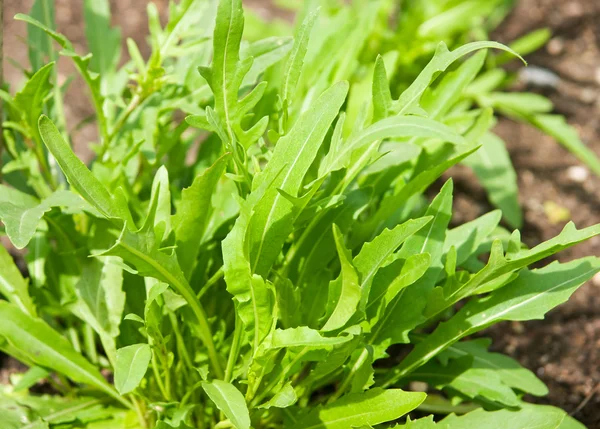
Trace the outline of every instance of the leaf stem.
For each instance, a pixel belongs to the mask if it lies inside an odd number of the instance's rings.
[[[368,349],[364,348],[361,354],[340,386],[333,395],[331,395],[327,402],[329,404],[340,398],[344,394],[357,371],[358,371],[369,355]]]
[[[225,382],[230,382],[232,378],[232,373],[240,351],[241,346],[241,342],[243,338],[243,325],[238,315],[236,314],[234,333],[231,348],[228,359],[224,379]]]
[[[107,140],[103,146],[101,154],[103,155],[112,141],[120,131],[127,120],[133,112],[139,105],[143,101],[142,97],[137,93],[131,100],[129,104],[119,117],[116,122],[111,133],[108,136]]]

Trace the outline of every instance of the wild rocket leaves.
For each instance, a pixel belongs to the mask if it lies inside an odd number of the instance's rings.
[[[83,2],[91,56],[75,54],[72,44],[55,30],[49,1],[37,0],[31,17],[22,16],[42,51],[31,51],[31,75],[16,97],[0,91],[8,109],[4,133],[8,160],[0,189],[2,231],[17,249],[27,249],[26,264],[0,250],[0,349],[32,367],[19,383],[0,394],[0,413],[31,425],[76,423],[83,427],[187,428],[198,427],[272,428],[427,427],[530,427],[578,427],[561,409],[528,405],[522,394],[546,395],[544,383],[512,359],[489,350],[489,341],[464,338],[502,321],[541,318],[600,270],[598,259],[592,257],[531,270],[529,266],[600,233],[598,225],[579,230],[569,223],[557,237],[530,249],[503,226],[521,224],[515,175],[503,142],[492,134],[494,107],[573,143],[572,131],[549,115],[549,103],[538,97],[499,93],[505,73],[487,69],[511,50],[487,40],[449,47],[427,38],[445,34],[433,18],[388,32],[390,3],[376,0],[366,14],[360,2],[320,8],[318,1],[301,2],[297,31],[260,40],[245,40],[242,0],[185,0],[171,5],[168,24],[162,29],[156,8],[148,7],[152,54],[145,60],[132,41],[127,41],[132,63],[119,68],[119,30],[110,26],[108,1]],[[73,61],[90,87],[102,144],[95,160],[84,162],[74,153],[61,111],[62,91],[55,80],[54,50],[53,39]],[[439,181],[458,162],[473,169],[497,210],[450,229],[455,191],[452,180]],[[409,420],[406,415],[416,409],[423,415],[431,406],[425,393],[407,391],[413,379],[452,396],[448,411],[476,410],[463,415]],[[76,411],[63,408],[65,400],[25,394],[24,390],[47,377],[57,395],[75,398]],[[424,19],[408,4],[402,14]],[[463,9],[441,13],[445,23]],[[58,411],[48,413],[49,400]]]

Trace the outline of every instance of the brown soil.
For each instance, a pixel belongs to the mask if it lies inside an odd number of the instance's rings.
[[[549,385],[551,395],[538,401],[561,407],[592,429],[600,429],[600,275],[579,290],[569,302],[549,314],[545,320],[523,323],[503,324],[489,331],[495,342],[495,349],[510,354],[536,373]],[[528,57],[529,64],[553,71],[561,78],[557,89],[545,93],[555,102],[557,112],[566,115],[570,123],[577,127],[584,141],[600,156],[600,2],[596,0],[519,0],[516,8],[493,37],[503,41],[510,41],[536,28],[549,27],[555,35],[547,48]],[[561,230],[564,222],[553,220],[544,207],[551,203],[568,210],[579,228],[600,222],[600,178],[593,176],[587,169],[576,171],[571,167],[580,165],[576,159],[551,139],[528,127],[501,120],[496,130],[506,141],[518,173],[521,202],[525,212],[524,241],[531,246],[553,237]],[[459,169],[453,172],[458,190],[455,206],[455,223],[476,217],[489,209],[485,195],[468,172]],[[132,37],[144,48],[146,29],[145,0],[112,0],[114,22],[121,27],[125,37]],[[27,12],[33,0],[5,0],[5,43],[7,55],[26,64],[26,48],[19,38],[24,36],[24,25],[11,20],[16,12]],[[80,1],[57,0],[58,28],[74,41],[79,52],[85,52]],[[66,101],[67,116],[74,119],[72,125],[93,113],[89,104],[81,95],[84,86],[76,80]],[[596,238],[563,253],[559,259],[568,260],[587,255],[600,255],[600,238]],[[85,127],[74,139],[79,152],[85,154],[87,142],[96,138],[93,127]],[[269,0],[244,0],[248,5],[261,7],[266,17],[272,14]],[[21,80],[18,70],[6,63],[6,78],[13,85]],[[59,66],[64,77],[72,71],[64,60]],[[154,0],[161,11],[165,10],[166,0]]]

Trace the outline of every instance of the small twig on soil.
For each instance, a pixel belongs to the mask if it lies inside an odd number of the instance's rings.
[[[583,400],[579,405],[573,412],[569,413],[569,416],[573,416],[580,412],[587,404],[593,397],[595,394],[600,388],[600,383],[598,383]]]

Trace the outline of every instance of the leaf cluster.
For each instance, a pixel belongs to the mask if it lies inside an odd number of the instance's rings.
[[[5,428],[328,428],[576,428],[582,426],[560,409],[527,403],[524,395],[544,396],[546,385],[511,358],[489,351],[490,341],[475,334],[498,322],[540,319],[600,270],[600,259],[593,257],[531,269],[536,263],[600,233],[600,225],[579,230],[570,222],[557,237],[528,249],[514,228],[522,224],[515,173],[503,142],[493,132],[495,111],[543,129],[597,168],[596,162],[563,119],[550,113],[553,106],[540,96],[503,91],[510,77],[498,66],[541,45],[547,37],[539,32],[508,47],[484,38],[508,10],[504,1],[405,2],[398,17],[396,0],[306,1],[297,10],[298,24],[292,36],[288,24],[262,22],[238,0],[185,0],[170,3],[168,22],[163,26],[154,5],[148,4],[151,55],[145,60],[133,40],[125,41],[131,59],[121,67],[121,32],[111,26],[108,0],[84,1],[89,54],[82,57],[55,27],[53,2],[36,0],[30,15],[16,16],[28,25],[30,66],[24,87],[14,95],[0,91],[6,106],[0,211],[3,230],[14,247],[27,250],[22,272],[3,246],[0,255],[0,349],[30,367],[26,373],[13,376],[0,394],[0,418]],[[67,83],[59,85],[56,68],[58,59],[71,61],[88,86],[98,137],[93,161],[79,159],[71,147],[74,134],[62,107]],[[459,162],[473,169],[497,209],[462,225],[452,225],[453,181],[439,178]],[[36,395],[33,386],[46,382],[54,394]]]

